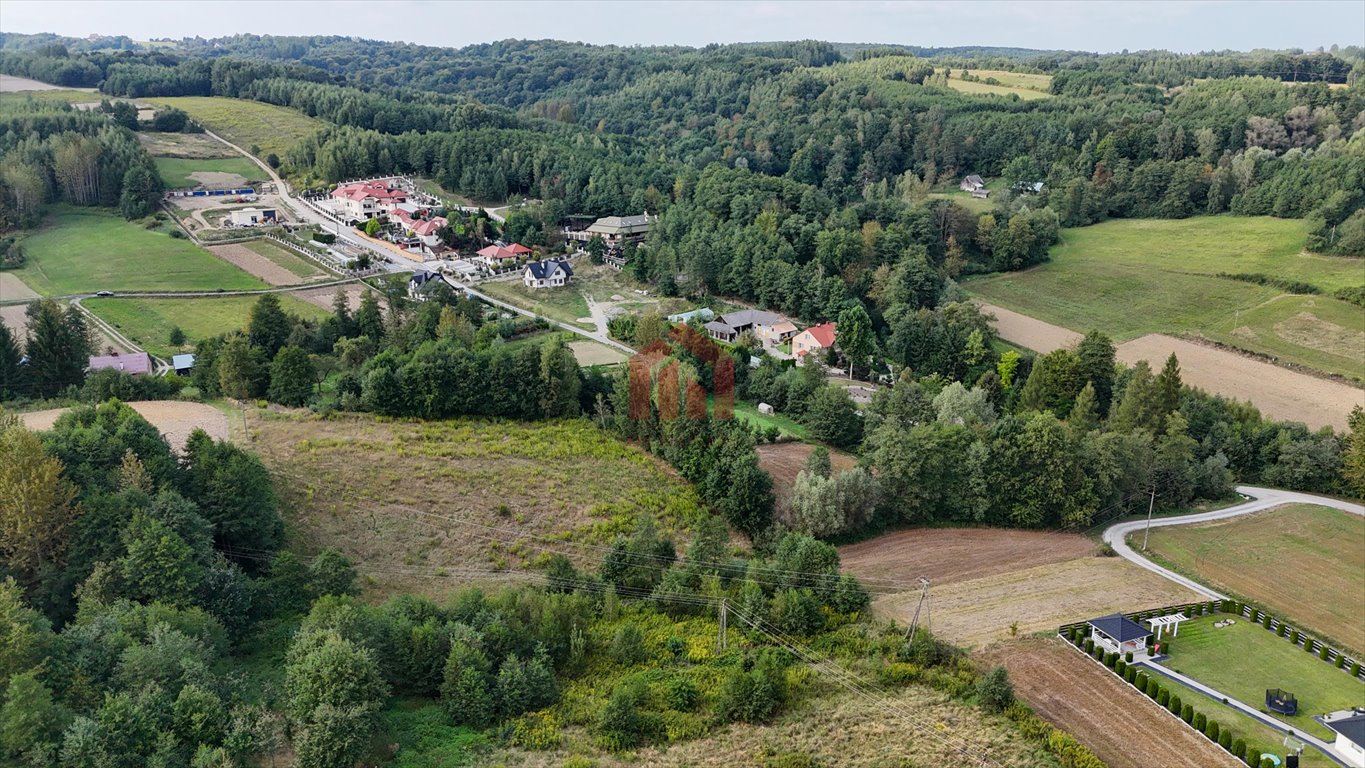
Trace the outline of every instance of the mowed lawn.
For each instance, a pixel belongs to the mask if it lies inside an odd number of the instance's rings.
[[[1365,518],[1331,508],[1306,504],[1294,504],[1255,514],[1206,524],[1162,527],[1152,530],[1148,549],[1163,563],[1203,583],[1258,604],[1317,635],[1359,651],[1365,650],[1365,622],[1360,614],[1365,603]]]
[[[1311,299],[1313,307],[1286,313],[1277,302],[1281,289],[1216,277],[1217,273],[1256,273],[1309,283],[1325,292],[1365,282],[1359,261],[1303,253],[1307,226],[1302,221],[1257,217],[1216,216],[1176,220],[1118,220],[1062,231],[1063,241],[1052,249],[1050,261],[1033,269],[967,280],[966,289],[994,304],[1081,332],[1097,327],[1121,342],[1152,332],[1199,336],[1313,368],[1349,376],[1359,376],[1359,361],[1365,354],[1365,333],[1361,333],[1361,310],[1329,296],[1293,297],[1289,300]]]
[[[271,153],[283,157],[286,151],[300,140],[311,135],[324,126],[325,122],[308,116],[296,110],[258,102],[220,97],[186,97],[152,97],[145,100],[155,104],[176,107],[184,111],[197,123],[247,151],[254,145],[259,147],[262,158]]]
[[[163,232],[152,231],[102,210],[62,207],[50,214],[39,231],[23,240],[28,262],[17,274],[28,286],[45,295],[60,295],[108,290],[117,291],[178,291],[249,290],[267,287],[264,283],[185,240],[174,238]]]
[[[323,268],[283,248],[268,240],[258,239],[244,243],[245,247],[269,260],[279,266],[298,276],[307,278],[328,274]]]
[[[597,325],[589,321],[579,322],[591,313],[576,281],[566,286],[554,288],[529,289],[519,279],[506,281],[488,282],[478,285],[478,290],[493,297],[533,312],[546,318],[576,325],[594,331]]]
[[[168,188],[190,188],[205,186],[200,180],[193,178],[192,174],[203,172],[235,174],[247,182],[264,180],[267,175],[258,165],[244,157],[239,156],[227,158],[191,158],[155,157],[154,160],[158,173]]]
[[[198,340],[245,328],[251,310],[259,296],[225,296],[175,299],[95,298],[83,300],[83,305],[120,330],[123,334],[154,355],[164,357],[184,351],[191,351]],[[286,313],[319,321],[330,313],[318,306],[284,294],[279,296],[281,305]],[[169,340],[172,329],[179,326],[188,339],[184,347],[174,347]]]
[[[1334,738],[1333,732],[1313,720],[1312,716],[1365,705],[1365,683],[1351,677],[1348,671],[1341,670],[1257,624],[1238,616],[1230,627],[1215,628],[1213,623],[1228,616],[1215,615],[1185,622],[1172,642],[1170,658],[1164,665],[1258,709],[1263,708],[1266,689],[1279,688],[1294,694],[1298,700],[1298,715],[1272,715],[1293,727],[1330,741]]]

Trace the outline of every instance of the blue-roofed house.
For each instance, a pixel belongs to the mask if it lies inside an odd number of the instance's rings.
[[[1132,652],[1135,658],[1146,656],[1148,652],[1148,641],[1153,635],[1152,631],[1119,613],[1090,620],[1086,623],[1091,627],[1091,637],[1097,645],[1102,646],[1106,649],[1121,654]]]

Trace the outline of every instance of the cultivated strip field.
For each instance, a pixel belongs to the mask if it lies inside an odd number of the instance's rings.
[[[1136,690],[1056,638],[1033,638],[994,645],[980,654],[987,662],[1003,664],[1008,670],[1016,692],[1044,718],[1076,736],[1111,768],[1148,768],[1157,764],[1166,768],[1210,768],[1216,766],[1231,768],[1244,764],[1170,715]]]
[[[1146,358],[1156,371],[1173,351],[1179,358],[1183,382],[1229,398],[1250,401],[1265,415],[1276,419],[1302,422],[1314,429],[1327,425],[1344,431],[1347,417],[1354,404],[1365,404],[1365,390],[1342,383],[1284,368],[1230,351],[1160,334],[1150,334],[1117,346],[1117,358],[1129,365]],[[996,328],[1002,339],[1041,353],[1074,345],[1083,337],[1077,332],[989,304],[982,304],[983,310],[996,316]]]
[[[164,434],[173,450],[181,450],[194,428],[202,429],[215,439],[226,439],[228,435],[228,424],[226,414],[212,406],[200,403],[176,401],[139,401],[126,403]],[[31,430],[40,431],[50,429],[61,415],[71,409],[61,408],[18,414],[25,426]]]
[[[1255,514],[1208,523],[1155,528],[1150,535],[1149,550],[1159,562],[1220,590],[1249,599],[1290,620],[1358,651],[1365,648],[1365,623],[1361,619],[1361,606],[1365,604],[1365,518],[1326,507],[1298,503]]]
[[[1036,566],[1090,557],[1096,553],[1096,542],[1082,535],[1053,532],[983,528],[930,528],[898,531],[838,548],[842,567],[865,579],[883,579],[912,583],[919,577],[927,577],[936,585],[944,585],[1011,572]]]
[[[206,246],[206,250],[225,261],[273,286],[295,285],[307,282],[306,276],[300,274],[269,258],[253,247],[254,243]],[[320,270],[312,270],[315,276],[322,274]],[[300,259],[300,263],[307,265]]]

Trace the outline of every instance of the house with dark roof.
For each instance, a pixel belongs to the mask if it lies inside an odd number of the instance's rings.
[[[453,287],[441,274],[424,270],[415,272],[410,279],[408,289],[409,297],[416,301],[425,301],[433,290],[442,285],[453,291]]]
[[[960,184],[960,189],[970,193],[973,198],[977,198],[984,199],[989,197],[989,192],[983,179],[978,175],[973,174],[964,177]]]
[[[1120,613],[1110,615],[1090,620],[1086,623],[1091,627],[1091,638],[1095,644],[1121,655],[1131,651],[1135,658],[1148,654],[1148,640],[1153,636],[1153,632]]]
[[[545,259],[527,263],[523,275],[523,282],[526,287],[533,289],[564,286],[569,283],[573,273],[572,269],[567,261],[556,259]]]
[[[585,229],[574,231],[566,227],[564,233],[566,239],[584,242],[590,241],[594,236],[599,237],[609,247],[619,247],[627,242],[641,243],[646,237],[652,224],[658,216],[650,216],[647,211],[639,215],[625,216],[611,216],[598,219]]]
[[[744,331],[753,329],[756,336],[761,336],[757,326],[772,327],[787,322],[786,318],[776,313],[759,310],[748,309],[723,315],[717,319],[705,324],[704,328],[712,338],[727,342],[734,342]]]
[[[1320,718],[1322,723],[1336,734],[1336,738],[1331,750],[1348,765],[1358,768],[1365,768],[1365,708],[1359,708],[1330,713]]]
[[[122,354],[116,353],[110,355],[92,356],[88,358],[88,372],[94,372],[100,370],[115,370],[134,375],[143,375],[152,373],[153,367],[148,353],[144,352]]]

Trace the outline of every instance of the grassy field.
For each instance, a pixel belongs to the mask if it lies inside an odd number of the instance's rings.
[[[327,274],[321,267],[279,246],[268,240],[261,239],[245,242],[245,247],[269,260],[279,266],[300,277],[308,278]]]
[[[303,138],[311,135],[326,124],[292,109],[257,102],[217,97],[159,97],[146,100],[155,104],[177,107],[188,113],[192,119],[207,129],[248,151],[254,145],[259,146],[262,157],[271,153],[282,157],[287,150]]]
[[[810,439],[809,430],[803,425],[787,416],[778,413],[770,414],[763,414],[758,411],[756,404],[736,399],[734,406],[734,415],[739,419],[765,428],[775,426],[784,434],[804,441]]]
[[[531,536],[604,544],[632,529],[641,513],[654,517],[663,531],[680,531],[702,511],[696,492],[657,459],[606,434],[586,420],[525,423],[461,419],[439,422],[382,421],[361,415],[320,419],[253,412],[249,418],[254,448],[293,491],[286,505],[286,519],[301,549],[309,552],[333,545],[353,559],[371,590],[382,595],[410,590],[438,597],[460,588],[460,582],[395,574],[401,568],[526,568],[543,554],[515,538]],[[367,574],[364,563],[392,565],[385,573]],[[507,531],[497,532],[460,525],[462,520]],[[405,506],[441,516],[437,519],[414,516]]]
[[[127,337],[154,355],[164,357],[184,351],[191,351],[198,340],[245,327],[251,309],[259,297],[251,296],[225,296],[176,299],[96,298],[84,300],[83,305],[117,328]],[[331,313],[317,306],[283,294],[279,299],[285,312],[311,319],[320,320]],[[170,331],[178,325],[186,335],[188,343],[182,348],[173,347],[169,342]]]
[[[953,75],[948,82],[949,87],[960,92],[979,95],[999,95],[1004,96],[1015,95],[1024,100],[1035,100],[1052,97],[1048,90],[1052,81],[1049,75],[1017,73],[1008,71],[972,69],[968,72],[984,81],[990,78],[997,80],[998,84],[965,80],[961,79],[961,70],[954,70]]]
[[[154,160],[158,173],[167,187],[175,189],[204,186],[201,181],[193,178],[192,174],[203,172],[235,174],[247,182],[263,180],[268,176],[258,165],[244,157],[238,156],[227,158],[193,158],[155,157]]]
[[[546,318],[576,325],[594,331],[597,326],[591,322],[579,322],[589,316],[589,309],[577,282],[558,288],[529,289],[519,280],[485,282],[478,286],[479,290],[489,295],[533,312]]]
[[[138,131],[137,136],[139,141],[150,154],[156,157],[179,158],[240,158],[239,154],[221,142],[203,133],[174,133],[147,131]]]
[[[1238,616],[1233,625],[1220,628],[1213,627],[1218,615],[1184,622],[1171,646],[1173,651],[1164,665],[1258,709],[1263,707],[1265,689],[1281,688],[1295,694],[1299,703],[1297,715],[1273,715],[1290,726],[1330,741],[1334,738],[1334,732],[1312,719],[1314,715],[1365,705],[1365,684],[1272,632]]]
[[[1256,514],[1206,524],[1163,527],[1151,531],[1149,550],[1160,562],[1202,582],[1254,602],[1297,625],[1359,651],[1365,648],[1365,626],[1360,619],[1359,603],[1365,596],[1365,518],[1317,505],[1295,504]]]
[[[1286,751],[1283,745],[1285,734],[1272,728],[1177,681],[1162,677],[1159,683],[1174,695],[1178,695],[1183,703],[1188,703],[1208,718],[1217,721],[1221,728],[1231,727],[1235,739],[1240,738],[1266,753],[1276,754],[1283,760]],[[1300,756],[1300,768],[1339,768],[1339,764],[1318,750],[1308,746]]]
[[[103,211],[65,207],[56,209],[46,219],[42,228],[22,241],[28,257],[26,266],[16,272],[24,282],[44,295],[59,295],[107,290],[248,290],[266,287],[262,282],[186,241],[161,232],[155,232]]]
[[[1063,241],[1052,249],[1050,262],[1023,272],[997,274],[965,282],[966,289],[1000,306],[1082,332],[1097,327],[1121,342],[1150,332],[1203,336],[1216,341],[1332,373],[1358,377],[1360,359],[1365,356],[1365,333],[1360,330],[1360,310],[1336,299],[1320,296],[1280,298],[1280,289],[1216,277],[1216,273],[1260,273],[1310,283],[1325,291],[1362,282],[1360,261],[1303,254],[1305,223],[1271,218],[1218,216],[1175,220],[1118,220],[1063,232]]]

